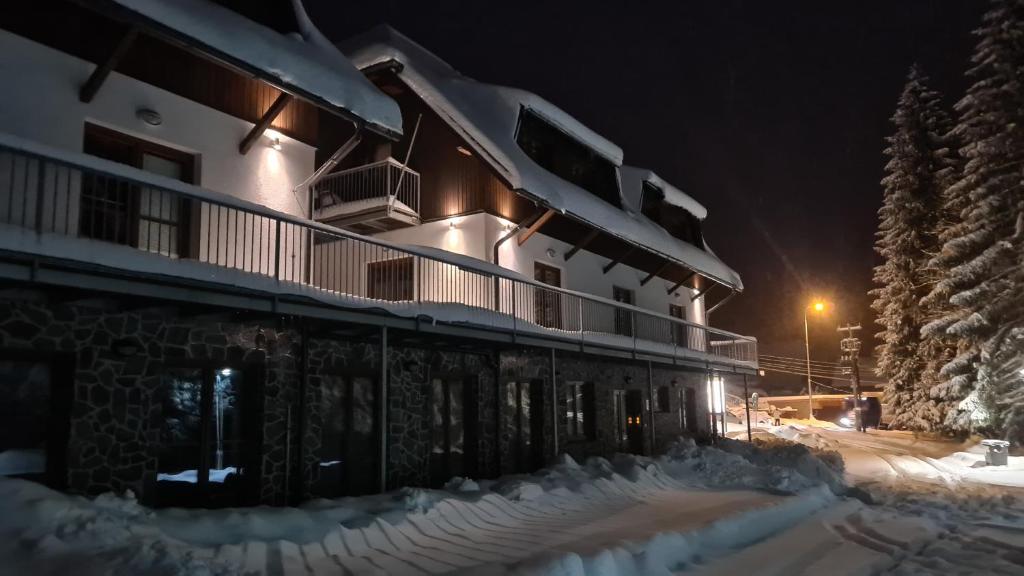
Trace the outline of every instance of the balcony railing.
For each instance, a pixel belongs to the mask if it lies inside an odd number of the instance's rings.
[[[314,187],[315,208],[314,219],[321,221],[341,221],[347,224],[356,223],[370,219],[386,218],[396,214],[400,217],[418,218],[420,206],[420,175],[415,171],[403,166],[391,157],[385,160],[333,173],[320,180]]]
[[[594,296],[546,285],[494,265],[436,249],[399,245],[283,214],[247,202],[89,156],[56,150],[0,134],[0,248],[82,259],[135,272],[154,270],[161,274],[205,279],[226,277],[235,285],[315,298],[339,307],[384,309],[395,314],[570,342],[581,347],[593,346],[700,361],[723,361],[757,367],[757,340]]]

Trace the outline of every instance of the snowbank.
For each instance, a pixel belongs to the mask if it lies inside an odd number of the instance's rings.
[[[475,543],[477,531],[508,530],[510,548],[481,536],[494,549],[471,560],[448,551],[444,560],[483,574],[528,570],[546,574],[659,574],[691,560],[698,551],[756,540],[834,501],[835,480],[808,450],[777,446],[740,448],[739,443],[724,442],[721,449],[697,446],[691,441],[680,441],[658,459],[623,454],[609,459],[591,458],[581,464],[564,455],[553,465],[534,474],[509,476],[496,480],[451,479],[445,491],[406,488],[388,494],[310,502],[298,508],[261,507],[215,510],[149,509],[138,504],[131,492],[121,496],[105,494],[93,499],[61,494],[27,481],[0,478],[0,565],[12,573],[92,575],[103,574],[214,575],[263,570],[276,561],[284,574],[296,572],[286,567],[312,565],[318,559],[328,568],[339,563],[359,574],[368,554],[380,562],[419,557],[401,547],[445,547],[459,546],[445,540],[446,531],[459,530]],[[577,547],[590,541],[565,527],[570,516],[581,518],[580,531],[593,530],[594,519],[644,506],[664,511],[666,499],[676,502],[669,530],[651,531],[629,546],[619,541],[639,533],[615,523],[602,535],[610,544],[587,553],[561,548],[541,537],[532,545],[521,542],[534,523],[550,524],[564,541]]]

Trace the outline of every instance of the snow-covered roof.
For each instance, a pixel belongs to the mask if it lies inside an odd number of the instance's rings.
[[[623,165],[620,169],[621,190],[626,206],[635,214],[641,214],[643,185],[645,181],[660,189],[664,195],[664,201],[670,204],[684,209],[700,220],[706,219],[707,211],[705,207],[682,191],[661,178],[651,170]]]
[[[284,35],[208,0],[108,0],[128,13],[130,17],[181,40],[212,56],[243,67],[285,90],[323,106],[339,109],[365,123],[368,129],[392,137],[402,134],[402,117],[397,103],[370,83],[310,21],[298,0],[292,2],[300,33]]]
[[[526,155],[516,142],[516,133],[521,109],[528,108],[616,165],[622,166],[622,150],[543,98],[523,90],[478,82],[461,74],[428,50],[388,26],[380,26],[343,44],[342,49],[357,67],[362,68],[393,61],[401,65],[400,77],[416,94],[473,147],[478,155],[515,189],[563,213],[567,213],[606,232],[692,269],[707,277],[738,290],[743,289],[739,275],[710,252],[702,250],[674,237],[655,223],[637,213],[620,209],[543,168]]]

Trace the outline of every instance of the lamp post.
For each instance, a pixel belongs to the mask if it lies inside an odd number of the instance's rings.
[[[825,304],[822,300],[817,300],[805,307],[804,312],[805,344],[807,375],[808,409],[808,418],[814,420],[813,409],[813,391],[811,375],[811,365],[809,345],[808,310],[812,309],[816,312],[820,313],[825,310]]]

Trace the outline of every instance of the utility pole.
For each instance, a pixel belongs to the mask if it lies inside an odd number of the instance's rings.
[[[862,405],[859,386],[860,382],[859,375],[859,365],[858,360],[861,343],[860,339],[854,336],[854,332],[862,329],[860,325],[852,325],[848,323],[846,326],[841,326],[837,328],[837,332],[847,332],[847,337],[841,340],[842,361],[849,363],[851,371],[851,381],[854,399],[855,419],[855,425],[857,429],[862,432],[866,432],[862,410]]]

